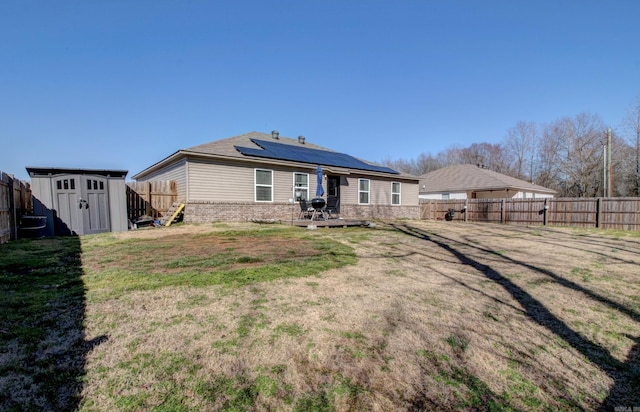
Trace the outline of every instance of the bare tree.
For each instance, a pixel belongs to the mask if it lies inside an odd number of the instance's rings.
[[[603,143],[606,129],[600,117],[597,115],[582,113],[572,118],[566,117],[558,120],[544,127],[539,144],[538,166],[539,170],[538,179],[540,184],[557,190],[561,196],[585,197],[597,196],[602,189],[602,167]]]
[[[424,154],[419,155],[415,163],[416,170],[414,174],[418,175],[418,176],[441,168],[445,166],[438,157],[435,157],[430,154],[426,154],[422,153]]]
[[[484,142],[482,143],[475,143],[468,147],[461,150],[460,163],[483,165],[489,169],[501,173],[509,173],[509,167],[502,146],[498,144],[492,144]]]
[[[614,132],[612,136],[612,168],[614,172],[612,176],[613,180],[613,196],[637,196],[637,164],[636,151],[635,147],[626,142],[628,141]]]
[[[393,169],[397,171],[416,175],[415,174],[415,160],[410,160],[400,159],[394,160],[388,157],[383,160],[380,163]]]
[[[565,118],[543,126],[540,138],[537,144],[536,168],[537,172],[535,179],[537,184],[560,191],[561,187],[561,178],[559,165],[561,160],[560,149],[563,138],[563,134]]]
[[[538,140],[538,128],[536,124],[531,122],[518,121],[515,126],[507,130],[506,136],[503,142],[504,150],[506,155],[512,162],[511,168],[517,178],[526,180],[533,181],[534,177],[534,160],[536,153],[536,144]]]
[[[560,196],[592,197],[601,195],[604,187],[603,164],[604,147],[606,143],[606,126],[599,115],[586,113],[581,113],[573,117],[564,117],[545,125],[539,126],[532,122],[521,121],[507,131],[502,144],[474,143],[467,147],[452,146],[435,156],[422,153],[415,159],[387,159],[381,162],[397,170],[418,176],[443,167],[459,164],[478,164],[500,173],[527,180],[556,190]],[[637,101],[630,110],[625,123],[626,136],[630,143],[635,135],[635,144],[627,144],[621,136],[614,132],[612,138],[613,196],[640,195],[640,96]]]
[[[592,197],[597,196],[601,186],[603,183],[601,170],[603,151],[603,146],[606,128],[599,116],[583,113],[578,115],[574,119],[573,140],[569,142],[571,149],[570,155],[564,163],[571,179],[572,189],[570,194],[580,197]]]
[[[631,105],[623,122],[623,129],[630,145],[635,148],[635,164],[633,168],[635,171],[635,185],[632,194],[636,196],[640,196],[640,94],[632,105]]]

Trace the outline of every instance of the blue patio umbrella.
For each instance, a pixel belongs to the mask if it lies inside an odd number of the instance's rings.
[[[320,197],[324,195],[324,190],[322,184],[323,176],[323,172],[321,166],[318,165],[316,172],[317,177],[317,181],[316,196]]]

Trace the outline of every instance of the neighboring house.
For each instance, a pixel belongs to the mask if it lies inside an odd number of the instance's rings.
[[[222,220],[253,220],[260,219],[291,220],[298,215],[297,200],[315,198],[317,183],[316,168],[320,165],[323,171],[322,185],[327,195],[339,196],[339,216],[346,218],[419,218],[418,178],[310,143],[301,136],[296,139],[282,137],[275,131],[270,134],[253,132],[200,145],[178,151],[133,176],[136,181],[173,180],[177,182],[179,198],[185,202],[185,222],[208,222]]]
[[[483,167],[469,164],[463,164],[446,167],[423,175],[419,177],[419,199],[433,199],[444,200],[453,199],[498,198],[552,198],[556,192],[550,189],[489,170]]]

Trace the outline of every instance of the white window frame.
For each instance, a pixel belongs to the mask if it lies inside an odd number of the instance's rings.
[[[391,205],[397,206],[401,205],[401,182],[391,182]],[[394,185],[398,184],[398,191],[394,193]],[[394,196],[397,196],[397,203],[395,202],[394,201]]]
[[[370,204],[371,200],[370,195],[371,188],[371,184],[370,179],[365,179],[362,178],[358,179],[358,204],[361,205],[366,205]],[[367,183],[367,190],[362,190],[361,187],[361,182],[363,182],[366,181]],[[367,197],[367,202],[362,202],[361,199],[361,195],[363,194],[366,193]]]
[[[273,202],[274,194],[273,181],[274,177],[273,174],[274,174],[273,170],[268,169],[254,168],[254,201],[257,202],[266,203]],[[258,184],[257,179],[257,175],[259,171],[264,172],[270,172],[271,180],[270,184]],[[257,195],[258,191],[258,187],[268,187],[270,190],[270,200],[258,200]]]
[[[293,174],[293,191],[292,196],[296,202],[297,201],[299,200],[296,198],[295,193],[298,190],[302,190],[300,191],[306,192],[306,196],[303,195],[302,198],[306,200],[310,200],[309,193],[309,174],[307,173],[295,172]],[[306,177],[306,186],[296,186],[296,176],[298,175],[305,175]]]

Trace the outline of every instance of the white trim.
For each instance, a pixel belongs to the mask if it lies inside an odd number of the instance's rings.
[[[358,204],[361,205],[367,205],[371,204],[371,193],[370,195],[371,187],[371,183],[370,179],[363,178],[359,178],[358,181]],[[366,180],[367,184],[367,190],[361,190],[361,182]],[[367,202],[361,202],[361,194],[366,192],[367,196]]]
[[[254,168],[254,201],[262,203],[272,203],[274,200],[274,186],[273,184],[274,174],[273,170],[258,168]],[[257,172],[260,171],[269,172],[271,177],[271,182],[269,185],[263,184],[258,185],[257,180]],[[271,200],[257,200],[257,187],[266,187],[270,188],[270,194]]]
[[[186,202],[190,201],[190,186],[189,181],[190,181],[189,177],[190,173],[190,166],[189,168],[190,163],[185,156],[184,160],[185,170],[185,199],[182,199]]]
[[[299,189],[303,191],[306,191],[306,200],[310,200],[309,193],[310,195],[310,188],[309,173],[297,172],[293,172],[292,176],[293,180],[292,189],[292,196],[296,202],[298,200],[295,195],[296,189]],[[306,175],[306,187],[300,186],[301,187],[296,187],[296,175]]]
[[[399,206],[402,204],[401,195],[401,182],[391,182],[391,205],[394,206]],[[395,184],[399,185],[398,186],[398,192],[394,192],[393,189]],[[398,195],[398,203],[394,203],[394,195]]]

